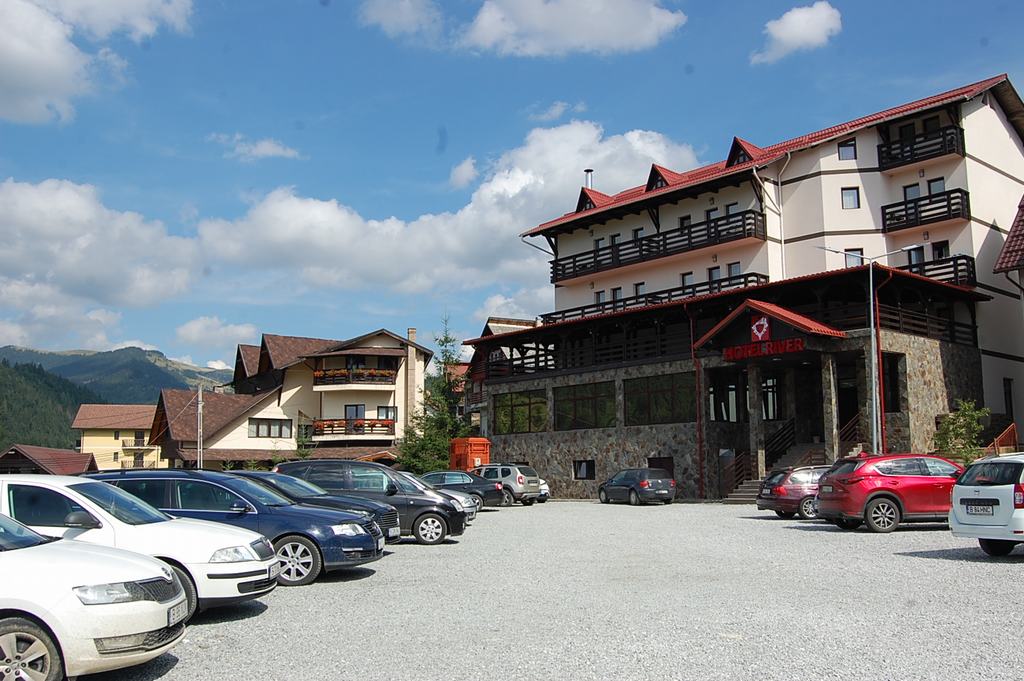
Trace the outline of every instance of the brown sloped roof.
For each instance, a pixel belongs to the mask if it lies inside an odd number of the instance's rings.
[[[386,329],[382,328],[375,331],[350,339],[343,341],[332,341],[333,345],[323,349],[309,353],[303,356],[326,356],[338,354],[341,350],[362,348],[371,346],[363,346],[362,343],[368,339],[378,335],[384,335],[392,338],[404,345],[410,346],[422,352],[427,355],[428,359],[433,356],[433,351],[426,347]]]
[[[256,345],[238,344],[238,351],[246,377],[251,377],[258,371],[258,367],[260,354],[260,346]]]
[[[1024,268],[1024,197],[1022,197],[1018,205],[1017,213],[993,269],[993,273],[1004,273]]]
[[[148,430],[153,422],[156,406],[152,405],[124,404],[82,404],[77,413],[71,427],[78,430],[98,429]]]
[[[152,444],[158,444],[166,434],[173,440],[189,442],[196,441],[198,433],[197,414],[198,403],[196,391],[175,389],[163,389],[157,408],[156,418],[150,440]],[[208,392],[203,393],[203,427],[204,439],[213,436],[237,418],[271,396],[277,394],[277,389],[250,395]]]
[[[269,367],[263,367],[261,361],[257,371],[270,369],[279,370],[295,364],[304,357],[341,344],[343,341],[336,340],[266,334],[262,334],[262,348],[266,349],[269,360]]]
[[[14,444],[3,456],[14,454],[19,454],[32,461],[47,473],[54,475],[75,475],[87,472],[97,471],[98,467],[92,454],[79,452],[74,450],[58,449],[30,445]]]
[[[397,459],[397,452],[396,448],[359,446],[357,447],[318,447],[314,449],[310,459],[341,459],[352,460],[376,458],[385,456]],[[266,461],[283,455],[280,451],[256,449],[204,449],[203,455],[204,461]],[[182,460],[193,462],[197,460],[197,451],[193,449],[180,449],[175,452]]]

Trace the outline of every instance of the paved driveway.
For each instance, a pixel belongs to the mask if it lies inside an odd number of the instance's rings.
[[[1017,678],[1024,662],[1020,620],[1023,610],[1024,546],[1007,559],[986,559],[974,543],[953,538],[944,526],[913,527],[888,535],[841,531],[825,524],[781,520],[752,508],[709,504],[640,508],[556,502],[484,512],[463,537],[437,548],[404,543],[370,569],[328,577],[309,587],[278,589],[264,601],[203,614],[176,650],[143,667],[89,679],[182,679],[478,679],[976,679]]]

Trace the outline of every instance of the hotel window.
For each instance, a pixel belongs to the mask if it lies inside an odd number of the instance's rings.
[[[623,385],[624,391],[625,425],[629,426],[657,424],[691,422],[696,420],[695,389],[694,373],[677,373],[624,380]]]
[[[616,287],[611,289],[611,297],[612,301],[616,301],[621,300],[622,296],[622,287]]]
[[[605,240],[602,236],[601,238],[594,238],[594,250],[597,250],[603,248],[605,244]]]
[[[382,420],[386,420],[397,421],[398,415],[397,417],[398,411],[397,406],[377,406],[377,419]]]
[[[595,304],[601,304],[605,302],[606,298],[606,293],[604,290],[594,291],[594,300]]]
[[[860,208],[860,200],[859,187],[845,187],[841,189],[842,207],[844,209],[856,209]]]
[[[762,416],[764,420],[778,420],[783,418],[780,407],[779,394],[780,380],[774,376],[767,376],[762,381]]]
[[[542,389],[501,394],[494,397],[494,425],[496,434],[543,432],[547,430],[548,410],[546,391]]]
[[[932,242],[932,260],[938,260],[948,258],[950,257],[949,241]]]
[[[346,420],[354,420],[365,419],[365,404],[353,404],[351,405],[345,405],[344,410]]]
[[[613,381],[597,383],[585,384],[557,388],[553,389],[555,420],[555,430],[565,430],[603,428],[616,426],[616,408],[615,385]]]
[[[361,369],[365,368],[366,360],[365,356],[348,356],[346,359],[346,365],[349,370],[356,369]]]
[[[692,223],[692,219],[691,215],[684,215],[679,218],[679,224],[680,228],[684,228],[690,226]]]
[[[850,249],[845,249],[845,265],[847,268],[859,266],[859,265],[863,264],[863,258],[858,256],[863,256],[863,248],[852,248]]]
[[[120,440],[120,431],[115,430],[113,433],[113,439],[116,440]]]
[[[917,265],[924,262],[924,246],[918,246],[918,247],[907,250],[907,257],[908,265]]]
[[[1008,417],[1013,418],[1014,414],[1013,395],[1013,379],[1004,377],[1002,380],[1003,385],[1004,403],[1004,412]]]
[[[609,236],[609,245],[613,246],[619,243],[620,237],[621,239],[621,234],[614,234]]]
[[[642,238],[644,234],[644,228],[640,227],[642,228],[637,228],[632,230],[632,236],[633,240],[637,240]]]
[[[913,142],[916,134],[915,123],[909,123],[899,126],[898,131],[898,136],[901,143],[905,144],[909,144]]]
[[[589,459],[587,460],[573,460],[573,479],[578,480],[596,480],[596,469],[595,460]]]
[[[838,154],[839,160],[856,160],[857,156],[856,139],[850,139],[842,142],[838,143]]]
[[[940,177],[928,180],[928,191],[929,195],[939,194],[946,191],[944,177]]]
[[[253,438],[290,438],[292,431],[292,421],[289,419],[276,419],[250,418],[248,421],[248,437]]]
[[[883,353],[882,360],[882,370],[884,387],[883,394],[885,413],[893,413],[902,411],[901,400],[901,388],[900,384],[902,355],[887,353]]]
[[[914,184],[903,186],[903,193],[904,201],[910,201],[919,198],[921,194],[919,185],[916,183]]]
[[[727,278],[739,277],[741,274],[741,266],[740,262],[727,263]]]
[[[730,203],[725,206],[725,214],[730,215],[735,214],[739,212],[739,204],[735,202],[734,203]]]
[[[925,135],[932,136],[936,135],[939,131],[940,127],[940,120],[938,116],[931,116],[923,120],[923,130]]]
[[[708,389],[710,420],[722,422],[737,422],[741,421],[740,378],[738,372],[728,371],[720,371],[714,376],[709,384]]]
[[[634,296],[639,296],[644,295],[646,286],[644,282],[638,282],[633,285]]]
[[[715,266],[707,268],[707,280],[712,283],[721,279],[721,272],[719,266]]]
[[[716,207],[705,210],[705,221],[710,221],[720,216],[721,212],[719,208]]]
[[[694,274],[691,270],[691,272],[686,272],[681,274],[681,286],[686,287],[692,286],[694,283]]]

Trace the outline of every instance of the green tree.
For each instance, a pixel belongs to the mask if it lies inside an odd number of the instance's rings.
[[[295,455],[297,459],[306,459],[311,456],[315,448],[315,444],[312,440],[311,435],[311,426],[308,427],[304,424],[299,424],[296,433],[296,446]]]
[[[973,400],[957,400],[957,409],[942,419],[934,438],[936,449],[950,457],[961,459],[966,463],[970,463],[980,455],[981,451],[979,436],[983,428],[983,421],[990,413],[989,408],[977,408]]]
[[[410,416],[410,422],[399,445],[398,463],[411,472],[420,473],[447,467],[449,460],[449,449],[452,438],[466,437],[469,431],[468,423],[457,413],[463,400],[464,378],[457,370],[460,360],[461,341],[451,333],[449,320],[446,315],[442,321],[442,332],[434,337],[438,350],[434,360],[434,371],[426,377],[422,409]]]

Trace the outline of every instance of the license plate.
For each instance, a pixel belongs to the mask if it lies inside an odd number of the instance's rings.
[[[666,490],[658,490],[657,493],[660,494],[668,494],[668,491]]]
[[[990,505],[967,505],[965,507],[967,515],[984,515],[993,516],[993,507]]]
[[[385,545],[385,541],[383,537],[377,539],[377,550],[379,551],[383,550]]]
[[[281,570],[281,566],[279,562],[275,562],[270,566],[268,568],[268,579],[274,579],[279,575]]]
[[[188,605],[187,600],[169,608],[167,615],[168,627],[171,627],[185,619],[188,612]]]
[[[400,536],[401,531],[400,527],[393,527],[388,529],[387,533],[389,538],[398,537]]]
[[[833,487],[830,485],[822,485],[821,487],[821,491],[824,492],[828,493],[833,492]]]

